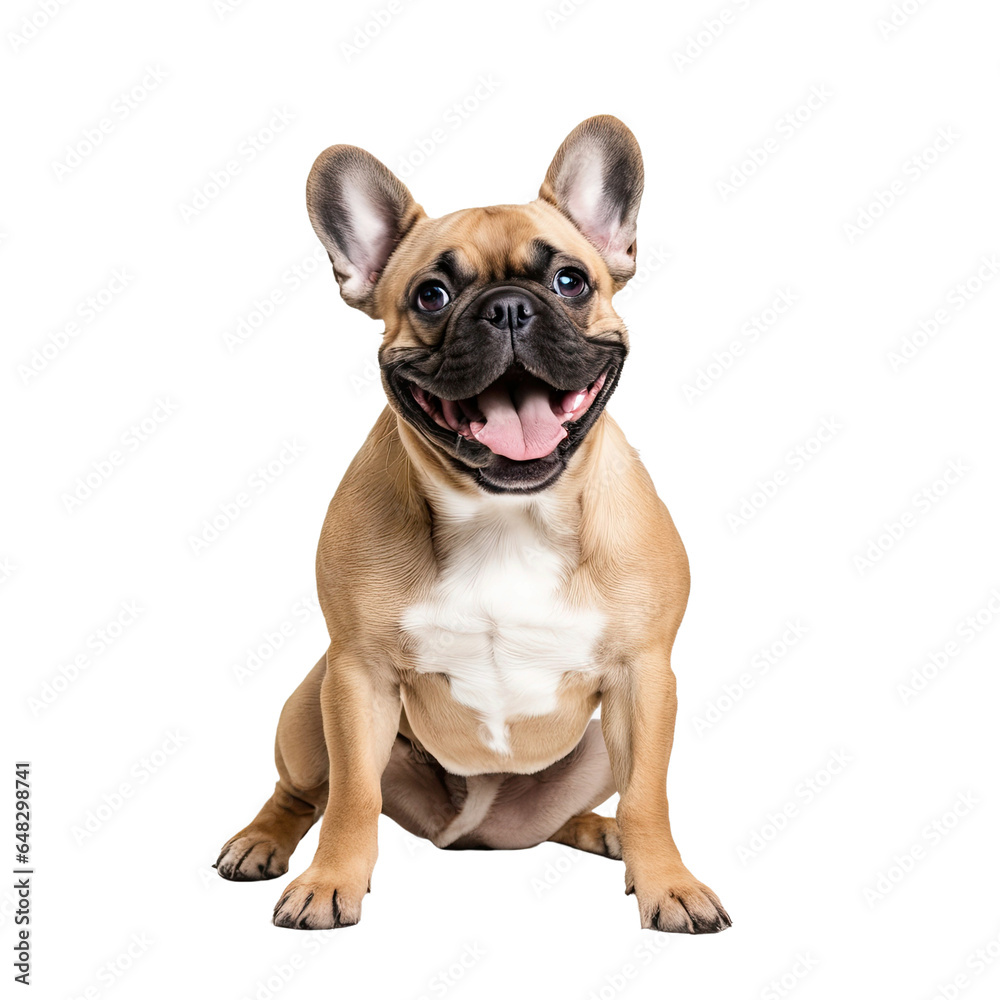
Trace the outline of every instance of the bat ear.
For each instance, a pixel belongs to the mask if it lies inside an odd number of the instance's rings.
[[[586,119],[570,133],[559,148],[549,167],[539,193],[540,198],[551,203],[567,216],[596,248],[605,261],[614,280],[621,286],[635,273],[636,221],[643,188],[644,176],[641,153],[634,135],[622,122],[613,116],[603,115]]]
[[[347,303],[375,317],[374,290],[390,256],[416,220],[425,214],[404,184],[380,161],[363,149],[347,145],[336,145],[325,150],[315,161],[307,181],[307,207],[313,228],[329,255],[342,296]]]

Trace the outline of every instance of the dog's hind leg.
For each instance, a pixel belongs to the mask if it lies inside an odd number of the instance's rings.
[[[581,850],[618,860],[622,860],[622,854],[618,824],[615,818],[602,816],[591,811],[572,817],[549,838],[550,841],[566,845]]]
[[[534,846],[547,840],[619,860],[621,851],[616,820],[589,811],[615,793],[615,786],[598,719],[590,722],[582,740],[570,754],[536,774],[487,774],[466,778],[448,773],[435,759],[399,734],[382,777],[382,812],[413,834],[427,839],[441,847],[460,849],[516,849]]]
[[[529,775],[513,774],[504,775],[489,807],[478,824],[448,845],[457,848],[481,848],[514,849],[530,847],[549,840],[612,857],[621,857],[616,824],[613,819],[598,816],[590,811],[611,796],[616,789],[599,721],[594,719],[589,724],[581,740],[571,753],[542,771]]]
[[[237,881],[270,879],[285,874],[293,850],[307,831],[320,817],[327,801],[329,761],[323,731],[319,697],[320,686],[326,669],[325,654],[286,702],[280,717],[275,744],[275,757],[279,778],[273,794],[250,824],[232,837],[223,847],[215,866],[222,877]]]
[[[398,733],[391,752],[390,759],[381,779],[382,812],[412,834],[438,843],[445,830],[449,828],[463,810],[469,793],[466,779],[449,773],[432,757],[404,736]]]

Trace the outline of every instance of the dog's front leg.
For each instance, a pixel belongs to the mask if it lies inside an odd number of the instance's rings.
[[[636,894],[643,928],[700,934],[722,930],[732,925],[730,919],[715,893],[696,879],[684,865],[671,833],[666,792],[666,779],[676,715],[676,687],[667,649],[653,647],[638,655],[632,663],[606,685],[602,698],[602,728],[620,798],[617,815],[626,874],[626,892]]]
[[[374,670],[349,653],[330,648],[320,694],[324,733],[329,757],[329,797],[322,823],[317,851],[309,868],[287,887],[275,909],[273,921],[278,926],[313,929],[347,926],[359,922],[363,896],[369,891],[371,875],[377,855],[377,824],[382,805],[380,784],[398,729],[401,707],[398,686],[386,667]]]

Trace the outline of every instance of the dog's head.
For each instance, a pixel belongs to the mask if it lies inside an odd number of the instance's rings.
[[[628,348],[625,327],[611,306],[612,297],[635,272],[636,220],[643,184],[642,156],[632,132],[613,116],[600,116],[583,121],[563,142],[548,169],[537,200],[529,204],[469,209],[431,220],[399,179],[370,154],[353,146],[335,145],[318,156],[307,181],[307,200],[311,223],[329,255],[344,300],[386,324],[379,358],[389,404],[435,448],[488,492],[530,493],[554,483],[603,409],[617,382]]]

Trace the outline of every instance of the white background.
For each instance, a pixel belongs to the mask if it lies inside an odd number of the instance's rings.
[[[1000,963],[978,964],[977,948],[1000,955],[996,696],[998,643],[997,278],[987,261],[998,252],[997,7],[983,0],[908,0],[894,18],[892,2],[566,3],[517,0],[500,5],[403,0],[362,49],[344,50],[383,2],[290,2],[68,3],[51,19],[21,0],[4,7],[0,84],[6,103],[0,208],[3,334],[2,381],[4,761],[33,761],[34,989],[47,997],[618,997],[995,997]],[[641,453],[689,548],[694,590],[674,654],[681,703],[670,785],[674,831],[688,866],[723,897],[735,926],[720,936],[685,938],[640,931],[635,900],[624,896],[621,865],[549,844],[525,853],[441,852],[382,820],[380,857],[359,927],[325,934],[273,929],[269,917],[283,885],[309,863],[317,830],[300,845],[288,876],[273,883],[227,884],[210,869],[221,844],[252,817],[273,786],[272,737],[281,704],[326,647],[313,578],[314,548],[329,497],[384,402],[373,368],[380,327],[342,303],[306,218],[303,183],[314,156],[335,141],[363,145],[400,172],[429,213],[533,198],[553,152],[575,123],[597,112],[618,114],[637,134],[647,164],[636,280],[619,301],[634,347],[611,409]],[[198,555],[190,539],[293,439],[302,452]],[[286,621],[292,631],[261,668],[240,680],[235,670]],[[235,350],[225,340],[275,289],[284,298]],[[784,291],[795,303],[754,342],[741,331]],[[913,697],[899,690],[950,642],[946,665]],[[0,889],[5,977],[11,976],[12,893]],[[98,636],[130,601],[142,610],[102,652]],[[129,281],[95,316],[86,305],[122,269]],[[105,117],[112,128],[76,166],[64,166]],[[99,484],[81,504],[66,501],[91,472]],[[125,460],[104,479],[95,469],[117,449]],[[220,192],[210,185],[231,160],[240,168]],[[780,655],[789,621],[806,633]],[[775,647],[774,665],[761,672],[759,650]],[[278,110],[291,122],[262,134]],[[938,334],[919,332],[940,308]],[[216,190],[195,215],[181,209]],[[29,40],[22,17],[43,23]],[[891,364],[908,337],[910,359]]]

